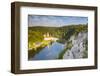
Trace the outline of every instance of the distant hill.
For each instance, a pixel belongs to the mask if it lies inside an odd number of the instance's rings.
[[[53,37],[59,38],[59,42],[64,42],[68,40],[72,35],[78,35],[78,33],[83,32],[87,32],[88,31],[88,27],[86,23],[86,25],[82,24],[84,25],[80,24],[82,25],[72,25],[68,26],[67,24],[67,26],[57,27],[48,27],[40,26],[28,27],[28,43],[31,44],[35,42],[41,42],[44,38],[44,36],[43,35],[47,33],[48,33]]]

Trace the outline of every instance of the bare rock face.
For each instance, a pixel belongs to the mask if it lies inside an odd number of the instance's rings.
[[[87,32],[80,32],[77,36],[73,36],[75,35],[71,36],[70,40],[72,44],[72,47],[66,51],[66,52],[63,57],[65,59],[74,59],[87,58],[87,51],[88,53],[87,46],[88,46],[87,41],[88,36]],[[68,44],[67,43],[67,45],[68,45]]]

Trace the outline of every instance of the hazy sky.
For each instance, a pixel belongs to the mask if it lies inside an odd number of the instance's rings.
[[[44,15],[28,15],[28,24],[29,28],[31,26],[51,26],[52,28],[52,26],[56,27],[68,25],[75,24],[87,24],[88,22],[88,17],[84,17],[70,16],[52,16],[46,15],[48,16]]]

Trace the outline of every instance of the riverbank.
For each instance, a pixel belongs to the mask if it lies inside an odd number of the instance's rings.
[[[87,33],[88,32],[80,32],[77,36],[73,35],[71,37],[66,43],[68,45],[65,45],[64,51],[63,49],[59,55],[58,59],[74,59],[87,58],[88,56],[88,48],[87,50],[88,46],[87,36],[88,38]]]
[[[44,48],[48,45],[52,43],[52,41],[47,41],[43,40],[42,42],[34,46],[33,47],[31,50],[28,50],[28,59],[30,59],[30,58],[35,56],[37,54]]]
[[[42,49],[41,50],[38,54],[34,54],[36,55],[32,57],[28,60],[48,60],[57,59],[59,54],[64,48],[64,44],[58,43],[59,42],[54,42],[50,44]]]

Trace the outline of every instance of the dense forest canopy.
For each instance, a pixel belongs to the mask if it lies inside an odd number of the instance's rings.
[[[84,24],[80,24],[78,25],[68,25],[70,26],[66,25],[68,26],[56,27],[48,27],[40,26],[28,27],[28,43],[29,45],[33,45],[33,43],[37,43],[42,41],[44,38],[44,34],[49,33],[50,35],[50,36],[54,37],[59,38],[60,41],[68,40],[71,36],[72,35],[76,35],[80,32],[87,32],[88,31],[87,28],[88,30],[87,26],[88,27],[86,23],[86,25]]]

